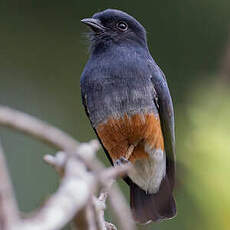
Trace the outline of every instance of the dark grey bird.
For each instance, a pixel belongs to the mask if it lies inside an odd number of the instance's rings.
[[[176,215],[176,206],[173,194],[173,190],[175,182],[175,144],[173,104],[164,74],[152,58],[148,48],[145,29],[136,19],[124,12],[118,10],[109,9],[95,14],[90,18],[86,18],[81,21],[91,28],[91,41],[90,56],[81,76],[81,88],[83,104],[87,115],[96,134],[101,143],[108,158],[113,165],[117,165],[129,162],[133,166],[124,179],[130,187],[130,204],[134,219],[140,223],[144,223],[172,218]]]

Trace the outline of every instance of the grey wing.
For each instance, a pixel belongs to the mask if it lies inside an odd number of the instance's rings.
[[[155,90],[154,97],[155,104],[157,105],[161,124],[161,127],[164,139],[165,150],[167,159],[166,164],[166,172],[172,187],[174,187],[175,179],[175,139],[174,118],[174,114],[173,105],[169,89],[167,84],[166,79],[163,73],[158,66],[154,63],[155,64],[153,70],[152,68],[151,80],[153,84],[154,90]]]
[[[104,146],[95,128],[94,128],[90,118],[90,116],[87,106],[87,101],[86,97],[87,99],[86,93],[85,95],[82,91],[81,95],[82,97],[82,103],[84,107],[86,114],[88,118],[95,133],[99,141],[103,148],[104,152],[105,152],[107,157],[112,165],[113,165],[113,162],[108,152]]]

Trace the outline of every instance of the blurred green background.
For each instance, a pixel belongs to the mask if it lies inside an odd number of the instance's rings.
[[[160,230],[187,229],[229,230],[230,206],[230,85],[230,44],[228,38],[230,30],[230,2],[226,0],[204,0],[128,1],[114,0],[86,1],[69,0],[65,1],[35,0],[17,0],[7,1],[1,0],[0,8],[0,103],[24,111],[61,128],[75,137],[78,141],[87,141],[95,137],[87,119],[81,104],[79,82],[81,73],[88,57],[88,44],[84,34],[88,30],[80,22],[81,18],[87,17],[98,11],[108,8],[116,8],[126,11],[137,18],[147,29],[149,47],[154,58],[166,74],[175,106],[177,143],[177,177],[176,196],[178,208],[178,214],[176,218],[166,222],[141,226],[140,229],[155,229]],[[20,208],[24,212],[28,212],[39,206],[57,188],[58,178],[54,171],[42,161],[43,154],[56,152],[40,143],[22,135],[0,127],[0,134],[7,156],[8,163]],[[102,150],[97,155],[108,165],[107,161]],[[128,194],[127,186],[121,180],[120,183],[123,191]]]

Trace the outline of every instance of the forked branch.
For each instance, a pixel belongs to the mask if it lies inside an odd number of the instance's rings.
[[[123,196],[115,184],[112,189],[111,187],[115,178],[126,173],[130,166],[105,169],[95,156],[99,146],[98,142],[94,140],[87,143],[80,144],[72,137],[60,130],[27,114],[14,110],[4,106],[0,106],[0,126],[5,126],[33,137],[63,152],[58,152],[55,156],[47,155],[43,158],[47,163],[54,167],[61,176],[61,182],[58,189],[43,206],[36,211],[32,217],[23,219],[18,215],[18,210],[13,191],[8,174],[3,152],[0,147],[0,182],[1,186],[0,191],[0,229],[5,230],[59,230],[72,220],[74,220],[75,228],[87,230],[96,230],[117,229],[114,225],[106,222],[104,218],[105,203],[108,195],[112,210],[117,220],[118,229],[125,230],[134,230],[135,226],[132,220],[130,211]],[[101,191],[98,198],[95,195],[99,189]]]

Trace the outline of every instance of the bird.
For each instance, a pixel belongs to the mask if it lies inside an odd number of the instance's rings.
[[[175,182],[175,143],[174,112],[172,100],[165,75],[152,57],[148,48],[146,30],[135,18],[125,12],[115,9],[107,9],[96,13],[91,17],[82,19],[81,22],[85,24],[90,28],[89,37],[90,41],[89,58],[83,70],[80,81],[82,102],[90,122],[109,160],[113,166],[128,164],[133,165],[124,178],[130,189],[130,205],[133,217],[137,223],[146,224],[152,221],[156,222],[173,218],[176,214],[176,204],[173,193]]]

